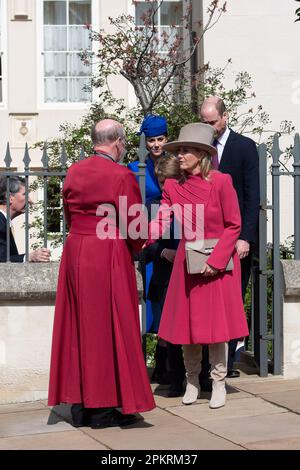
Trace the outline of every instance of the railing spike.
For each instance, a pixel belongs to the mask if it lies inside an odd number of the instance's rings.
[[[293,147],[292,153],[294,157],[294,161],[297,163],[299,163],[300,161],[300,140],[299,133],[296,133],[294,141],[294,149]]]
[[[43,154],[41,159],[43,166],[44,169],[48,169],[49,163],[49,157],[47,151],[47,142],[45,142],[43,150]]]
[[[10,146],[8,141],[7,145],[6,154],[4,160],[5,166],[6,164],[6,169],[10,169],[12,161],[10,150]]]
[[[30,169],[29,168],[29,167],[31,160],[29,153],[28,146],[28,145],[26,142],[25,148],[25,152],[23,160],[24,164],[25,171],[26,170]]]
[[[273,162],[274,164],[278,164],[279,162],[280,155],[283,153],[280,148],[279,145],[279,136],[277,132],[274,136],[273,140],[273,144],[271,154],[272,152]]]
[[[62,147],[61,157],[60,159],[62,168],[65,169],[67,165],[67,161],[68,159],[65,147],[65,145],[63,142]]]

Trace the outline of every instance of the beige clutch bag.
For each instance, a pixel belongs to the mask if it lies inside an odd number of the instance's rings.
[[[201,273],[204,265],[207,261],[214,248],[219,240],[220,239],[209,239],[205,240],[199,240],[192,242],[186,242],[185,246],[187,269],[188,273],[191,274]],[[225,269],[226,272],[234,269],[233,260],[231,256],[228,264]]]

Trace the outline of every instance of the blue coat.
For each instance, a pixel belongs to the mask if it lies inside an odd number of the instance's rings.
[[[149,155],[146,161],[146,200],[145,202],[147,206],[151,205],[151,201],[160,199],[162,194],[161,190],[156,177],[155,172],[154,164]],[[147,299],[149,287],[153,272],[153,263],[149,262],[142,270],[144,271],[144,279],[146,295],[146,299]],[[147,332],[151,331],[153,320],[153,316],[151,304],[151,300],[146,300],[146,330]],[[139,162],[138,160],[128,164],[128,169],[136,173],[140,172],[138,166]],[[137,175],[137,181],[139,178]]]
[[[146,161],[146,204],[150,204],[152,200],[156,200],[161,198],[161,191],[156,177],[155,172],[154,164],[152,160],[149,155]],[[139,162],[138,160],[128,164],[128,168],[134,172],[138,174],[139,170],[138,166]]]

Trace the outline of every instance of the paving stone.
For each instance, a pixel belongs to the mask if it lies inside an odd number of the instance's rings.
[[[279,380],[267,379],[262,379],[261,381],[253,382],[248,380],[235,382],[235,387],[246,392],[251,393],[257,395],[268,393],[283,391],[284,392],[290,390],[298,390],[300,393],[300,380],[287,380],[283,379]]]
[[[120,450],[157,449],[155,450],[174,449],[181,450],[196,449],[200,450],[209,449],[240,450],[242,448],[233,443],[218,437],[194,425],[163,410],[157,409],[144,414],[144,421],[125,428],[109,428],[98,430],[93,430],[88,428],[84,428],[84,433],[93,437],[110,448]]]
[[[201,427],[221,437],[223,437],[235,443],[247,446],[248,443],[254,443],[265,441],[267,437],[269,441],[283,439],[289,440],[290,439],[300,438],[300,416],[288,412],[286,413],[282,413],[257,416],[241,417],[236,417],[229,420],[228,417],[219,419],[202,421]]]
[[[0,439],[0,450],[104,450],[107,448],[92,438],[84,434],[78,430],[73,431],[41,434],[4,438]]]
[[[300,437],[295,438],[283,439],[270,440],[255,442],[247,444],[247,448],[250,450],[300,450]]]
[[[54,419],[47,408],[46,410],[26,411],[19,413],[5,413],[0,415],[0,437],[8,437],[22,435],[27,435],[65,431],[73,429],[70,425],[63,421],[59,421],[56,416]],[[48,422],[54,425],[47,424]]]
[[[175,406],[179,406],[182,405],[182,397],[177,397],[171,398],[167,397],[168,390],[160,390],[158,394],[157,390],[154,395],[155,401],[158,407],[163,408],[167,408]],[[252,395],[246,392],[239,390],[231,385],[227,384],[227,400],[231,400],[240,399],[248,397],[251,399]],[[211,392],[201,392],[200,397],[196,403],[199,404],[204,403],[208,403],[211,397]]]
[[[287,390],[285,391],[275,392],[271,393],[267,393],[260,395],[262,398],[279,405],[285,407],[290,410],[297,413],[300,413],[300,394],[298,390]]]
[[[0,414],[7,413],[20,413],[25,411],[38,410],[45,410],[45,406],[43,402],[37,401],[35,402],[10,404],[0,405]]]
[[[197,425],[202,427],[203,422],[222,419],[222,418],[231,419],[235,417],[243,417],[265,415],[282,412],[287,412],[287,410],[282,409],[265,401],[260,398],[245,398],[244,399],[227,401],[226,406],[218,409],[210,409],[208,404],[195,404],[187,406],[173,407],[167,408],[170,412],[187,420]]]
[[[182,405],[182,397],[178,397],[170,398],[166,396],[155,396],[155,401],[158,407],[165,409],[165,408],[174,407],[172,406],[177,407]],[[199,399],[198,398],[197,403],[203,403],[207,402],[207,399]]]

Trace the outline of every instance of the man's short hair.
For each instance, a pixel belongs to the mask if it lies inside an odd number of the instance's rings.
[[[12,195],[18,193],[21,187],[21,186],[25,186],[25,182],[24,178],[19,177],[15,176],[11,176],[10,178],[9,176],[9,190]],[[6,204],[7,186],[7,177],[5,176],[0,176],[0,204]]]
[[[226,107],[223,100],[220,98],[216,103],[216,110],[217,110],[219,115],[222,116],[223,116],[224,112],[226,112]]]
[[[226,111],[226,107],[224,102],[221,98],[217,97],[209,97],[204,100],[204,101],[200,106],[200,113],[201,115],[201,110],[206,106],[211,105],[209,106],[214,106],[216,110],[218,113],[218,115],[222,117],[223,115]],[[211,100],[213,98],[217,100],[213,102]]]
[[[93,144],[96,145],[111,143],[115,142],[118,138],[125,139],[125,132],[122,126],[117,124],[110,127],[106,129],[97,130],[97,126],[98,122],[93,127],[91,132],[91,136]]]

